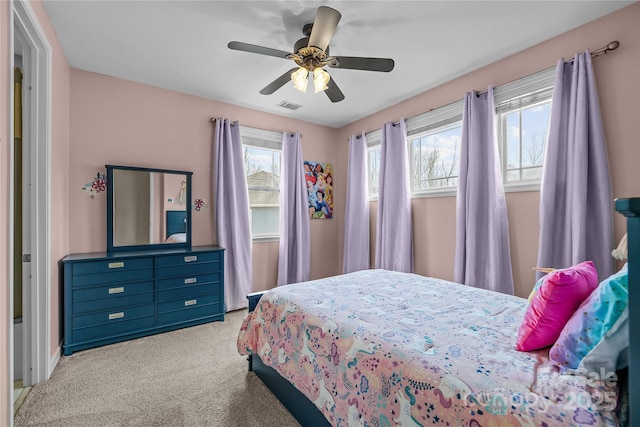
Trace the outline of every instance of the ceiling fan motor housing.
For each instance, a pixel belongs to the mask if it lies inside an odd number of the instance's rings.
[[[304,67],[310,71],[314,70],[315,68],[324,66],[326,64],[326,60],[329,56],[329,47],[324,51],[321,49],[313,46],[309,46],[309,37],[305,37],[298,40],[294,45],[294,55],[292,55],[292,59],[300,66]]]

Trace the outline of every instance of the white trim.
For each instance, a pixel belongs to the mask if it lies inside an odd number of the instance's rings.
[[[540,191],[541,185],[541,181],[532,180],[530,181],[524,181],[509,183],[510,184],[504,183],[504,193],[515,192]]]
[[[31,211],[30,227],[31,231],[31,285],[25,287],[23,320],[25,331],[25,356],[30,367],[25,367],[24,385],[32,385],[48,379],[51,373],[49,349],[50,345],[51,278],[50,223],[51,214],[50,187],[51,167],[50,149],[51,127],[51,79],[52,61],[51,48],[31,6],[27,0],[14,0],[12,14],[13,19],[12,32],[22,34],[27,44],[22,58],[25,62],[26,80],[31,82],[26,118],[27,123],[24,130],[34,148],[29,154],[30,176],[31,193],[29,202]],[[13,352],[13,342],[11,342],[11,352]]]
[[[416,192],[412,193],[411,198],[420,198],[443,197],[457,197],[457,184],[456,186],[441,188],[442,189],[435,188],[431,190],[423,190]]]
[[[51,374],[57,365],[61,357],[61,350],[63,342],[61,340],[57,349],[55,353],[49,358],[48,365],[48,369]]]
[[[14,313],[13,304],[14,298],[13,283],[14,273],[13,269],[14,259],[13,251],[14,247],[13,243],[14,227],[14,209],[13,205],[14,195],[14,182],[13,178],[14,174],[14,145],[13,141],[14,137],[14,110],[13,106],[14,94],[13,71],[14,65],[14,36],[13,34],[14,22],[12,2],[9,5],[9,34],[10,54],[8,75],[11,76],[9,87],[9,101],[7,107],[9,111],[9,141],[5,141],[9,148],[9,158],[7,162],[9,166],[9,198],[8,215],[9,223],[7,241],[5,242],[8,255],[8,270],[5,276],[9,290],[8,310],[6,320],[7,335],[9,340],[8,358],[9,360],[8,369],[5,373],[8,380],[6,386],[5,390],[8,401],[0,404],[9,409],[0,421],[0,423],[8,426],[13,427],[13,412],[14,402],[13,398],[14,368]]]
[[[251,240],[255,243],[263,243],[279,241],[280,237],[276,235],[272,236],[273,235],[269,235],[265,236],[253,236]]]

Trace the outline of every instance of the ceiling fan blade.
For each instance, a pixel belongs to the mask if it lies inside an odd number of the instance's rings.
[[[344,95],[337,85],[332,77],[331,77],[328,83],[327,82],[328,89],[324,90],[329,99],[334,103],[342,101],[345,97]]]
[[[393,59],[385,58],[352,57],[339,56],[341,57],[334,57],[327,65],[334,68],[347,69],[352,69],[373,71],[388,72],[393,70],[395,64]]]
[[[341,15],[337,10],[324,6],[318,7],[318,10],[313,25],[308,44],[309,47],[313,46],[325,51],[335,31],[339,21],[341,19]]]
[[[265,95],[269,95],[273,93],[284,85],[291,80],[291,74],[298,69],[297,67],[291,69],[283,74],[275,80],[260,91],[261,94]]]
[[[285,59],[290,55],[290,52],[260,46],[241,42],[233,41],[228,43],[228,48],[235,50],[277,57]]]

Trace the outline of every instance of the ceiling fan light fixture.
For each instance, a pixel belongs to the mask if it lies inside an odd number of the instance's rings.
[[[300,67],[295,72],[291,73],[291,79],[294,85],[294,88],[302,92],[306,92],[308,83],[308,71],[305,67]]]
[[[330,79],[329,75],[323,68],[319,67],[314,69],[313,73],[314,75],[314,88],[316,94],[320,92],[328,89],[327,85]]]

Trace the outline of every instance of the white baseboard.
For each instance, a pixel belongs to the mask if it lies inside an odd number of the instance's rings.
[[[46,379],[49,379],[53,371],[57,365],[60,359],[61,355],[62,341],[60,341],[59,345],[55,353],[50,357],[49,362],[48,370]]]

